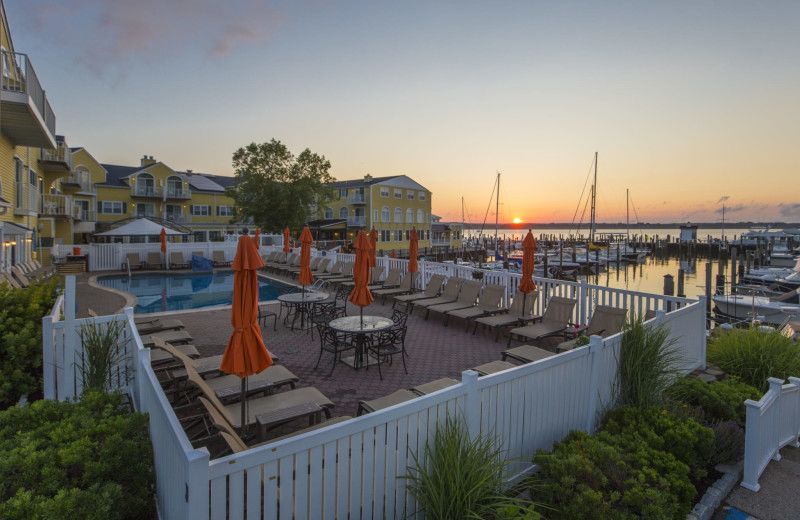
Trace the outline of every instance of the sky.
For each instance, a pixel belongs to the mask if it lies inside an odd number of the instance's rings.
[[[55,112],[58,131],[71,147],[84,146],[101,162],[137,166],[142,155],[151,155],[175,169],[233,176],[232,153],[239,147],[276,138],[296,154],[307,148],[331,161],[331,174],[340,180],[405,174],[432,191],[433,212],[447,221],[494,221],[494,201],[490,201],[497,173],[501,172],[499,221],[589,222],[587,201],[597,151],[597,222],[624,222],[629,189],[631,222],[720,222],[723,205],[726,221],[800,222],[800,58],[800,1],[593,1],[407,2],[219,0],[4,0],[16,52],[28,53]]]

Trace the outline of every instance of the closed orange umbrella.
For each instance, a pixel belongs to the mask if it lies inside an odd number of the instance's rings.
[[[166,253],[166,233],[165,228],[162,227],[161,234],[160,232],[161,251],[162,253]]]
[[[371,241],[370,260],[371,266],[373,267],[377,265],[376,250],[377,244],[378,234],[374,226],[369,233],[370,243]]]
[[[290,242],[290,231],[288,227],[289,226],[287,226],[284,231],[284,244],[283,251],[287,253],[291,251]]]
[[[390,258],[397,258],[396,252],[393,249],[390,254]]]
[[[536,289],[536,285],[531,278],[534,271],[536,242],[530,230],[529,230],[523,242],[522,280],[518,288],[523,294],[523,304],[522,308],[524,313],[525,305],[525,299],[528,293]]]
[[[260,248],[260,230],[257,228],[254,235],[254,242],[258,251]]]
[[[231,311],[231,323],[233,331],[228,341],[219,370],[242,378],[242,426],[246,424],[246,377],[260,372],[274,364],[263,342],[260,328],[257,323],[259,298],[257,272],[264,264],[251,237],[245,233],[239,238],[237,252],[232,265],[234,272],[234,280],[233,299]]]
[[[299,238],[301,243],[300,266],[299,278],[298,280],[301,285],[306,286],[310,285],[315,281],[310,269],[311,244],[313,240],[309,227],[305,226]]]
[[[370,260],[370,250],[371,246],[370,241],[364,231],[360,230],[355,241],[356,255],[355,263],[353,272],[354,282],[354,288],[347,300],[360,307],[363,315],[363,307],[370,305],[373,301],[373,297],[368,287],[369,280]]]
[[[415,227],[413,227],[410,234],[409,255],[409,260],[408,269],[409,275],[413,276],[418,270],[418,263],[417,259],[418,253],[418,242],[419,238],[418,233]],[[413,282],[414,280],[412,278],[412,291],[414,286]]]

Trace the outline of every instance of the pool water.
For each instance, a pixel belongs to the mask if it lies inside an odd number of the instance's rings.
[[[135,274],[129,278],[127,275],[118,275],[98,277],[97,282],[103,286],[129,292],[138,298],[138,303],[134,309],[136,314],[195,309],[206,307],[231,304],[233,295],[234,270],[209,273],[185,273],[172,275],[163,273]],[[259,301],[276,300],[281,290],[289,286],[275,282],[265,281],[259,277]]]

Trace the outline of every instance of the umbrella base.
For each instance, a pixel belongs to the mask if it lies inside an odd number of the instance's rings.
[[[341,362],[355,369],[365,368],[369,366],[374,366],[378,365],[378,361],[371,356],[367,355],[356,364],[356,356],[344,357],[340,359]]]

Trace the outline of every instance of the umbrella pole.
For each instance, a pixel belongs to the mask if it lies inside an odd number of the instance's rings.
[[[246,409],[247,405],[247,377],[243,377],[241,381],[241,407],[240,405],[241,413],[241,420],[242,438],[246,437],[246,425],[247,413]]]
[[[523,302],[521,312],[521,316],[524,317],[525,317],[525,309],[526,299],[527,293],[524,293],[523,291]]]

